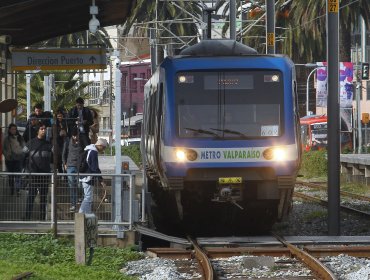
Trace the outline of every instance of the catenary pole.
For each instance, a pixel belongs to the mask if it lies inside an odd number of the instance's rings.
[[[236,38],[236,1],[234,0],[230,0],[230,5],[229,7],[230,11],[229,16],[230,14],[230,39],[235,40]]]
[[[275,54],[275,1],[273,0],[266,0],[266,15],[267,19],[266,28],[266,53],[269,54]]]
[[[328,75],[328,156],[328,206],[328,232],[330,236],[336,236],[340,235],[340,182],[339,178],[340,156],[340,146],[339,140],[340,134],[339,101],[339,0],[327,0],[326,5],[327,15],[326,19],[327,25],[327,53]]]

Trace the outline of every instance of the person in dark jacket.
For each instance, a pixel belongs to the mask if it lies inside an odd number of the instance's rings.
[[[25,142],[27,142],[31,139],[35,137],[37,133],[38,127],[35,127],[35,124],[37,124],[41,121],[46,127],[50,127],[51,125],[50,120],[52,117],[51,113],[48,111],[43,111],[43,105],[39,103],[34,106],[34,112],[30,114],[26,127],[26,129],[23,135]],[[36,129],[36,134],[35,132]]]
[[[26,143],[31,139],[36,137],[37,135],[38,130],[39,126],[39,120],[34,113],[32,114],[31,114],[28,121],[24,132],[23,135],[24,142]]]
[[[68,119],[69,119],[70,126],[70,130],[74,129],[73,128],[73,127],[77,127],[79,131],[79,139],[83,147],[85,147],[90,144],[89,131],[90,127],[93,123],[93,117],[90,110],[88,108],[84,107],[84,102],[83,98],[80,97],[76,99],[76,105],[69,113]]]
[[[69,141],[69,137],[67,121],[65,118],[64,112],[62,110],[58,110],[56,114],[56,122],[57,132],[56,141],[57,147],[55,147],[54,152],[54,156],[56,156],[57,168],[57,169],[59,173],[63,173],[66,171],[63,164],[62,163],[62,156],[64,144]]]
[[[79,209],[79,213],[84,213],[88,214],[92,213],[93,191],[93,187],[95,179],[97,179],[101,185],[105,188],[106,187],[101,176],[92,176],[83,176],[80,180],[82,184],[84,192],[84,198]],[[86,172],[92,174],[97,173],[95,174],[100,174],[101,172],[99,168],[98,155],[99,152],[103,152],[107,145],[107,141],[104,139],[98,139],[96,143],[86,146],[84,150],[88,152],[86,160],[87,160],[88,168]]]
[[[6,168],[8,172],[21,172],[23,167],[23,152],[24,142],[23,138],[19,133],[17,127],[13,122],[8,127],[8,131],[7,135],[4,139],[3,144],[3,153],[5,157],[5,162]],[[18,195],[20,190],[16,188],[20,185],[16,183],[19,182],[19,176],[9,175],[9,185],[12,196],[14,193],[15,188]]]
[[[78,133],[77,128],[72,130],[72,135],[69,141],[66,141],[64,144],[62,159],[63,165],[68,174],[77,174],[78,172],[79,164],[84,152],[84,150],[78,138]],[[70,194],[70,204],[71,202],[70,212],[74,212],[76,211],[78,191],[78,185],[77,176],[73,175],[68,175],[68,182]]]
[[[52,162],[52,147],[51,143],[45,140],[46,134],[46,125],[41,122],[39,126],[38,132],[36,137],[30,140],[25,146],[23,150],[26,158],[26,167],[28,172],[35,173],[50,173],[51,169],[50,165]],[[32,215],[33,207],[35,198],[38,192],[40,196],[40,220],[45,220],[46,218],[47,197],[50,179],[49,175],[31,175],[30,178],[30,182],[28,191],[28,195],[26,205],[26,214],[25,219],[30,220]]]

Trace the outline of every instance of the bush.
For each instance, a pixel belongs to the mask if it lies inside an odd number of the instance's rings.
[[[134,145],[125,146],[121,146],[121,154],[127,156],[131,158],[136,165],[140,168],[141,164],[142,164],[142,160],[140,148],[140,145],[138,145],[132,144]],[[108,149],[112,149],[112,154],[114,157],[115,153],[115,145]],[[106,154],[110,154],[110,150],[108,151],[107,149]]]
[[[327,175],[327,151],[323,149],[318,151],[313,151],[303,152],[302,165],[300,172],[303,175],[308,178],[317,177],[326,177]]]

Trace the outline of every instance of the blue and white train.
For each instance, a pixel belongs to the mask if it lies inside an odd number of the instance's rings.
[[[145,159],[145,170],[152,202],[151,212],[155,226],[160,230],[171,232],[172,228],[179,225],[182,231],[197,233],[203,228],[204,234],[221,228],[228,229],[227,234],[243,233],[256,230],[268,230],[277,219],[283,219],[289,212],[292,201],[292,194],[301,159],[301,152],[295,69],[293,62],[284,55],[260,55],[253,49],[232,40],[205,40],[184,50],[177,56],[165,58],[145,87],[142,146]]]

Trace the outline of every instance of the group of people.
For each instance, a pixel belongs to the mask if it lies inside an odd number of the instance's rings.
[[[85,173],[100,173],[98,158],[98,152],[102,152],[107,146],[107,141],[103,139],[97,139],[97,134],[99,130],[99,124],[97,112],[84,106],[84,99],[80,97],[76,99],[76,106],[67,114],[62,110],[58,110],[56,114],[56,120],[57,136],[53,140],[51,113],[42,111],[42,106],[38,104],[34,108],[34,112],[29,117],[29,121],[22,136],[19,132],[16,125],[12,123],[8,128],[8,132],[3,141],[3,151],[7,172],[20,172],[24,170],[28,173],[50,173],[54,156],[58,171],[67,173],[70,192],[71,213],[77,211],[77,191],[79,183],[75,174],[79,173],[79,167],[85,151],[87,151],[86,163],[88,167]],[[29,177],[25,219],[30,221],[36,194],[40,194],[40,220],[46,219],[47,198],[50,181],[50,176],[33,174]],[[80,213],[92,213],[92,192],[95,179],[103,184],[100,176],[83,176],[79,176],[84,192],[84,197],[79,210]],[[10,195],[19,194],[22,183],[20,176],[9,176]],[[56,148],[52,143],[56,143]]]

